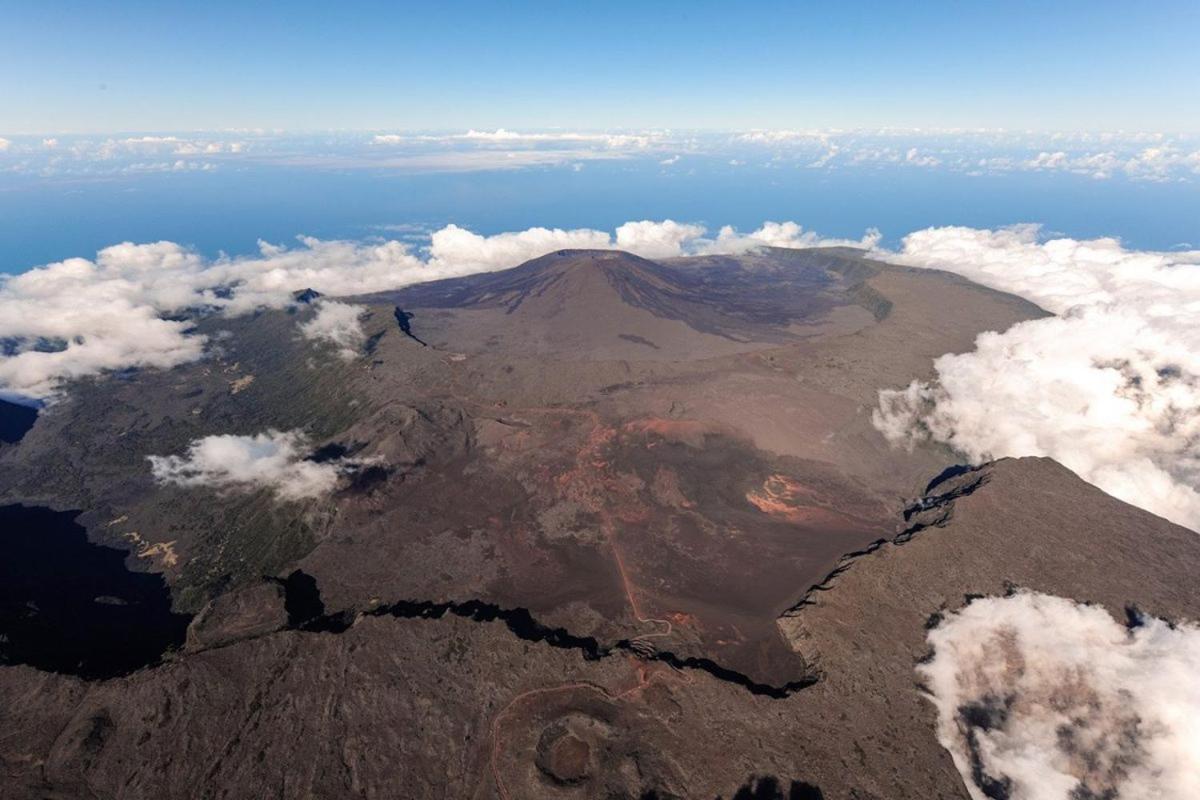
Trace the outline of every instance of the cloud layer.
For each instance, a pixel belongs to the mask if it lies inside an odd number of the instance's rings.
[[[939,740],[952,755],[974,800],[1003,796],[1015,800],[1079,800],[1085,798],[1155,799],[1200,797],[1200,635],[1200,627],[1190,624],[1172,625],[1152,617],[1131,630],[1113,619],[1105,610],[1046,595],[1022,592],[1009,597],[976,600],[929,632],[934,658],[918,668],[937,708]]]
[[[189,487],[205,487],[243,491],[271,490],[282,500],[300,500],[328,494],[335,488],[339,475],[353,467],[354,463],[341,459],[319,463],[305,459],[310,449],[303,434],[298,431],[284,432],[269,430],[252,436],[216,435],[192,441],[184,455],[148,456],[153,477],[158,483]]]
[[[627,222],[614,230],[533,228],[486,237],[451,224],[431,234],[427,249],[416,252],[405,242],[324,241],[302,236],[292,249],[260,241],[258,255],[210,260],[172,241],[143,244],[124,243],[101,250],[94,260],[75,258],[0,279],[0,395],[51,398],[66,380],[125,368],[174,366],[201,358],[206,339],[190,332],[192,322],[177,317],[182,313],[242,314],[261,308],[280,308],[293,302],[293,292],[310,287],[327,296],[347,296],[397,288],[419,282],[507,268],[554,250],[569,248],[620,248],[653,258],[703,253],[740,251],[767,244],[798,247],[825,244],[871,244],[869,237],[858,243],[822,239],[792,223],[769,223],[745,236],[726,226],[715,239],[707,239],[704,226],[667,220]],[[355,349],[362,333],[353,310],[343,304],[321,302],[316,317],[300,330],[308,338],[334,342],[344,354]]]
[[[190,333],[191,321],[166,317],[196,310],[233,314],[288,305],[295,290],[313,286],[326,294],[350,294],[373,291],[439,276],[436,271],[398,242],[358,243],[301,238],[301,247],[289,249],[261,242],[258,256],[209,260],[175,243],[119,244],[100,251],[94,260],[75,258],[0,279],[0,394],[42,398],[52,396],[64,380],[130,367],[168,367],[201,358],[206,339]]]
[[[974,461],[1006,456],[1051,456],[1111,495],[1200,531],[1200,306],[1200,253],[1132,252],[1113,239],[1041,241],[1034,225],[992,231],[950,227],[929,229],[906,236],[901,253],[884,255],[900,263],[951,270],[979,283],[1027,298],[1058,316],[1017,324],[1007,331],[980,335],[973,352],[939,357],[934,381],[882,392],[874,424],[894,442],[902,444],[929,438],[949,444]]]
[[[1046,132],[979,129],[864,129],[762,130],[743,132],[644,130],[614,131],[512,130],[502,129],[459,132],[334,132],[303,134],[255,130],[98,137],[64,135],[53,138],[20,135],[0,140],[0,171],[47,178],[57,176],[104,176],[167,171],[211,171],[233,164],[273,164],[407,172],[505,170],[529,168],[577,168],[587,161],[640,160],[657,170],[686,154],[690,163],[710,162],[772,168],[836,170],[922,169],[977,175],[1035,172],[1144,181],[1191,181],[1200,176],[1200,136],[1154,132]]]

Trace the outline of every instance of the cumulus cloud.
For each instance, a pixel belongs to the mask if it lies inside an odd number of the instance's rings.
[[[1050,456],[1113,496],[1200,531],[1200,294],[1200,252],[1161,253],[1127,250],[1116,239],[1040,241],[1035,225],[993,231],[951,227],[925,230],[906,236],[900,253],[885,256],[900,263],[951,270],[984,285],[1023,296],[1058,316],[1020,323],[1005,331],[980,334],[974,352],[944,355],[935,361],[936,380],[882,392],[874,423],[893,442],[906,445],[926,438],[947,443],[975,462],[1003,456]]]
[[[1200,150],[1185,150],[1173,145],[1168,144],[1143,149],[1123,162],[1122,167],[1131,177],[1163,181],[1182,176],[1200,174]]]
[[[1131,629],[1115,621],[1105,610],[1058,597],[1022,592],[1008,597],[977,599],[929,632],[934,658],[918,668],[937,710],[939,741],[950,751],[974,800],[1005,796],[1011,800],[1078,800],[1085,797],[1142,800],[1200,797],[1200,641],[1200,627],[1190,623],[1174,625],[1150,617]]]
[[[666,258],[680,256],[685,253],[685,248],[704,235],[705,230],[704,226],[665,220],[660,222],[645,220],[633,222],[626,222],[617,228],[615,245],[619,249],[626,250],[648,258]]]
[[[207,259],[175,243],[121,244],[102,249],[93,260],[74,258],[0,279],[0,393],[39,398],[51,397],[65,380],[130,367],[168,367],[198,359],[204,352],[205,338],[190,332],[194,323],[177,317],[183,312],[208,309],[211,313],[240,314],[262,307],[277,308],[290,304],[293,290],[311,286],[326,294],[354,294],[384,289],[439,276],[400,242],[369,244],[303,238],[301,248],[289,249],[261,242],[258,257]]]
[[[938,166],[942,163],[937,157],[927,154],[923,154],[915,147],[908,149],[905,157],[905,161],[910,164],[917,166],[932,167]]]
[[[312,319],[300,325],[300,332],[307,339],[331,344],[337,348],[340,356],[344,359],[353,359],[365,341],[365,334],[361,322],[361,316],[367,311],[364,307],[340,302],[323,300],[318,302],[317,312]]]
[[[165,313],[192,302],[193,294],[187,279],[200,268],[198,259],[175,245],[161,243],[138,246],[123,245],[101,251],[96,260],[73,259],[3,279],[0,288],[0,390],[37,397],[49,395],[59,381],[102,371],[130,367],[167,367],[198,358],[203,351],[203,339],[185,335],[190,323],[162,318]]]
[[[815,130],[774,129],[776,130],[759,130],[744,132],[735,136],[735,141],[757,144],[775,145],[784,143],[807,142],[814,141],[825,144],[834,132]]]
[[[1048,133],[978,129],[909,129],[885,128],[848,130],[761,130],[736,134],[731,141],[736,145],[771,148],[781,157],[800,158],[810,168],[913,166],[945,169],[973,174],[1023,172],[1054,172],[1084,175],[1099,179],[1121,176],[1134,180],[1164,181],[1192,179],[1200,173],[1200,153],[1195,135],[1170,135],[1154,132]]]
[[[124,153],[146,154],[199,155],[214,155],[224,153],[241,153],[245,146],[244,142],[172,136],[145,135],[141,136],[105,140],[89,152],[87,142],[77,145],[75,152],[80,155],[90,155],[101,158],[115,158]],[[50,140],[57,146],[58,140]]]
[[[743,235],[731,226],[722,226],[715,241],[704,244],[699,251],[706,254],[740,254],[762,247],[801,248],[843,246],[871,249],[877,246],[881,239],[881,233],[876,229],[869,229],[860,240],[835,239],[825,238],[812,231],[805,231],[799,224],[789,221],[780,223],[767,220],[759,229]]]
[[[444,135],[384,134],[374,135],[370,142],[375,145],[401,145],[425,142],[442,142],[447,143],[460,142],[486,146],[531,146],[565,144],[579,144],[594,145],[612,148],[646,148],[659,137],[652,133],[611,133],[558,131],[542,132],[522,132],[499,128],[493,131],[471,129],[464,133]]]
[[[626,222],[612,233],[594,229],[533,228],[484,236],[452,224],[433,232],[423,252],[397,240],[380,242],[328,241],[302,236],[294,248],[260,241],[257,255],[208,259],[176,243],[121,244],[102,249],[94,259],[75,258],[0,278],[0,393],[35,398],[52,398],[66,380],[131,367],[170,367],[201,358],[207,341],[191,331],[197,314],[239,315],[263,308],[280,308],[293,304],[293,292],[309,287],[327,296],[349,296],[394,289],[415,283],[513,267],[525,261],[559,249],[624,249],[652,259],[715,252],[743,252],[761,246],[804,247],[837,244],[871,246],[877,233],[856,242],[823,239],[791,222],[767,224],[746,236],[724,227],[715,240],[706,238],[705,226],[671,220]],[[314,318],[302,323],[301,333],[309,338],[331,342],[343,353],[354,351],[362,342],[356,307],[323,300]]]
[[[836,159],[840,151],[839,145],[830,143],[825,152],[816,159],[808,164],[808,168],[819,169],[827,166]]]
[[[12,142],[6,138],[0,137],[0,152],[4,152],[10,149],[12,145]]]
[[[302,432],[269,430],[252,436],[232,435],[215,435],[192,441],[184,455],[148,456],[153,477],[158,483],[187,487],[206,487],[249,492],[264,489],[271,490],[282,500],[302,500],[327,494],[335,488],[340,475],[357,466],[357,462],[341,459],[318,462],[306,459],[310,449]]]
[[[1041,150],[1027,158],[989,157],[978,160],[978,165],[983,171],[994,172],[1029,171],[1046,172],[1062,172],[1088,176],[1098,179],[1106,179],[1121,175],[1133,180],[1154,181],[1186,180],[1200,173],[1200,150],[1187,148],[1186,143],[1163,142],[1150,147],[1128,148],[1130,144],[1141,144],[1148,139],[1136,138],[1131,140],[1114,142],[1127,145],[1125,149],[1095,150],[1088,149],[1066,150]],[[1114,143],[1111,137],[1099,140],[1106,143]],[[1159,135],[1148,140],[1159,141],[1163,137]]]
[[[517,232],[508,232],[487,236],[481,235],[452,224],[432,233],[430,248],[430,266],[445,276],[503,269],[555,250],[580,248],[593,249],[611,247],[611,236],[606,232],[590,229],[576,229],[570,230],[536,227]]]
[[[518,144],[553,142],[576,142],[597,144],[613,148],[646,148],[655,137],[647,133],[627,134],[565,132],[541,132],[523,133],[500,128],[494,131],[478,131],[473,129],[452,138],[485,143]]]
[[[1123,161],[1115,153],[1109,152],[1095,153],[1072,156],[1063,151],[1048,152],[1042,151],[1036,156],[1021,163],[1023,168],[1036,171],[1051,171],[1058,170],[1087,175],[1100,179],[1109,178],[1118,170],[1133,163]]]

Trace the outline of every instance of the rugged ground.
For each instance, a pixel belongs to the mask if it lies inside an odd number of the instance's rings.
[[[296,336],[308,306],[246,318],[198,320],[220,345],[205,362],[78,383],[17,442],[0,445],[0,502],[81,512],[53,517],[65,536],[129,550],[128,569],[162,575],[171,603],[154,609],[169,646],[132,667],[85,654],[75,666],[0,643],[0,794],[7,797],[624,797],[965,798],[962,778],[934,735],[934,713],[914,683],[928,619],[979,595],[1019,586],[1170,617],[1200,616],[1189,585],[1200,561],[1196,535],[1105,496],[1051,461],[1007,461],[960,473],[944,449],[892,450],[869,422],[878,389],[929,376],[935,356],[970,349],[975,334],[1043,314],[1037,307],[944,273],[887,266],[837,248],[654,262],[615,252],[558,252],[505,272],[431,283],[368,298],[367,343],[351,361]],[[305,428],[317,453],[350,453],[372,463],[323,500],[283,503],[271,495],[155,486],[144,456],[180,452],[195,437]],[[10,595],[0,623],[37,626],[27,599]],[[53,581],[54,564],[28,568]]]

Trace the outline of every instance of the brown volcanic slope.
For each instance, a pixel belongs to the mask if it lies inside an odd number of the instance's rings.
[[[503,272],[423,284],[375,298],[420,316],[413,324],[421,338],[439,349],[596,360],[617,359],[671,361],[720,356],[760,349],[763,344],[781,344],[828,332],[850,332],[874,322],[871,313],[846,296],[846,279],[829,271],[803,270],[773,288],[759,281],[748,282],[760,291],[745,291],[720,271],[666,266],[620,251],[559,251]],[[771,293],[782,285],[791,289],[783,294]],[[721,274],[725,281],[704,280]]]
[[[868,422],[878,389],[928,375],[936,355],[970,348],[974,335],[1041,314],[1034,306],[943,273],[889,267],[847,250],[774,251],[657,263],[619,253],[561,252],[505,272],[432,283],[369,299],[368,345],[351,363],[294,335],[310,309],[199,323],[206,332],[231,331],[209,360],[168,371],[80,383],[17,444],[0,446],[0,499],[79,509],[91,540],[132,549],[131,566],[163,573],[179,611],[194,615],[185,641],[161,663],[100,682],[19,665],[0,667],[0,797],[731,797],[754,775],[773,775],[798,797],[964,798],[962,781],[934,736],[933,714],[912,686],[927,616],[973,592],[1000,592],[1007,581],[1119,607],[1132,601],[1151,613],[1196,616],[1187,582],[1199,559],[1195,536],[1101,494],[1050,461],[1009,461],[938,484],[912,540],[875,549],[813,593],[842,557],[907,528],[902,512],[954,458],[942,449],[891,450]],[[327,499],[282,505],[266,493],[243,495],[154,486],[143,457],[178,451],[199,435],[262,431],[305,427],[324,451],[375,459]]]

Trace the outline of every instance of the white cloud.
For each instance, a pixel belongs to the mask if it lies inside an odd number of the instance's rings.
[[[560,131],[542,132],[521,132],[499,128],[493,131],[471,129],[464,133],[443,135],[413,134],[380,134],[372,136],[371,143],[375,145],[400,145],[424,143],[451,143],[458,142],[484,146],[498,145],[516,147],[564,144],[579,145],[593,145],[611,148],[643,149],[661,137],[657,134],[648,132],[632,133],[567,132]]]
[[[704,245],[699,252],[707,254],[714,253],[739,254],[761,247],[800,248],[843,246],[871,249],[878,245],[882,234],[876,229],[869,229],[859,241],[852,240],[824,238],[812,231],[805,231],[799,224],[790,221],[782,223],[767,221],[759,229],[747,234],[740,234],[731,226],[723,226],[718,233],[717,239]]]
[[[230,313],[244,313],[260,307],[280,307],[290,303],[292,291],[311,287],[325,295],[342,296],[379,291],[442,276],[433,271],[402,242],[391,240],[383,242],[361,242],[298,237],[301,247],[289,248],[259,241],[260,256],[217,260],[206,271],[206,283],[215,280],[221,284],[235,286],[233,297],[225,301],[213,297],[211,291],[204,292],[207,300]]]
[[[831,142],[824,153],[818,158],[807,165],[810,168],[823,168],[827,166],[836,159],[840,151],[839,146]]]
[[[626,222],[617,228],[615,246],[619,249],[626,250],[648,258],[667,258],[683,255],[687,246],[704,235],[706,229],[700,225],[680,223],[668,219],[660,222],[647,220]]]
[[[865,147],[852,152],[849,161],[855,164],[872,164],[876,163],[889,164],[896,164],[901,162],[902,158],[898,151],[891,147]]]
[[[392,169],[407,172],[463,172],[497,170],[515,170],[541,166],[569,166],[573,168],[583,160],[611,160],[625,157],[620,151],[604,149],[558,148],[544,149],[498,149],[453,150],[432,152],[410,152],[406,150],[400,154],[379,159],[348,161],[342,159],[320,162],[304,162],[304,164],[321,163],[349,168],[366,166],[371,168]]]
[[[917,147],[913,147],[908,150],[905,157],[906,162],[915,166],[932,167],[938,166],[942,163],[937,157],[926,154],[921,154]]]
[[[1025,169],[1037,171],[1064,171],[1091,176],[1098,179],[1110,178],[1115,172],[1129,166],[1113,152],[1095,153],[1071,156],[1062,151],[1048,152],[1043,151],[1036,156],[1023,162],[1021,166]]]
[[[735,136],[735,141],[757,144],[775,145],[787,143],[806,142],[818,142],[825,145],[834,132],[814,130],[800,130],[779,129],[775,130],[760,130],[744,132]]]
[[[1193,175],[1200,174],[1200,149],[1188,151],[1169,145],[1160,146],[1143,149],[1124,162],[1123,169],[1132,177],[1161,181],[1184,175]]]
[[[1130,149],[1128,145],[1161,140],[1161,133],[1157,139],[1133,138],[1125,140],[1101,137],[1099,141],[1127,145],[1123,149],[1097,150],[1041,150],[1025,159],[1008,156],[996,156],[979,159],[976,164],[986,172],[1010,172],[1016,170],[1046,172],[1063,172],[1105,179],[1121,175],[1133,180],[1152,181],[1186,180],[1200,172],[1200,150],[1186,148],[1182,143],[1164,142],[1151,147],[1138,147]]]
[[[0,152],[4,152],[9,150],[12,146],[12,142],[6,138],[0,137]]]
[[[943,355],[935,363],[937,380],[882,392],[874,423],[895,443],[906,443],[928,438],[947,443],[975,461],[1004,456],[1050,456],[1113,496],[1200,531],[1200,294],[1200,252],[1161,253],[1126,250],[1116,239],[1039,241],[1034,225],[993,231],[951,227],[925,230],[906,236],[901,253],[882,256],[906,264],[951,270],[985,285],[1025,297],[1058,316],[1021,323],[1004,332],[980,334],[972,353]]]
[[[0,357],[0,388],[13,393],[37,396],[49,395],[60,380],[126,367],[167,367],[201,357],[204,339],[185,335],[189,323],[162,319],[162,315],[193,300],[187,277],[200,269],[199,260],[171,243],[140,245],[123,245],[101,251],[95,262],[75,258],[4,279],[0,283],[0,340],[6,344],[4,357]]]
[[[1061,169],[1069,164],[1069,158],[1065,152],[1061,151],[1050,153],[1043,151],[1035,157],[1024,162],[1024,166],[1031,169]]]
[[[1056,132],[948,129],[934,130],[881,128],[850,130],[769,130],[740,133],[731,138],[734,144],[773,148],[782,157],[807,158],[806,165],[813,168],[902,164],[959,171],[976,174],[1022,171],[1062,172],[1104,179],[1120,175],[1135,180],[1188,180],[1200,173],[1200,152],[1195,135],[1171,135],[1149,132]]]
[[[320,300],[317,305],[317,310],[312,319],[300,325],[300,332],[307,339],[329,343],[336,347],[340,356],[345,359],[353,359],[365,341],[365,334],[360,319],[367,309],[365,307],[332,301]]]
[[[207,487],[242,491],[271,490],[282,500],[295,500],[317,497],[332,491],[336,486],[339,475],[355,466],[356,462],[340,459],[318,463],[306,459],[309,449],[304,435],[298,431],[284,432],[270,430],[251,436],[215,435],[192,441],[184,455],[148,456],[153,477],[160,483],[188,487]]]
[[[488,236],[482,236],[455,225],[449,225],[431,235],[430,266],[443,276],[504,269],[555,250],[582,248],[586,249],[607,248],[611,246],[610,234],[590,229],[565,230],[537,227],[518,232],[509,232]]]
[[[1200,628],[1191,623],[1173,625],[1151,617],[1132,630],[1116,622],[1105,610],[1058,597],[1022,592],[1009,597],[977,599],[929,632],[934,658],[918,668],[937,708],[939,741],[949,750],[974,800],[1000,796],[995,790],[1006,787],[1010,800],[1078,800],[1082,798],[1119,798],[1123,800],[1162,800],[1200,797]]]
[[[172,136],[145,135],[120,139],[109,139],[95,145],[85,140],[76,143],[71,150],[75,156],[83,158],[111,159],[129,155],[178,155],[191,156],[204,155],[209,156],[225,153],[241,153],[245,146],[244,142]]]
[[[473,129],[464,134],[457,135],[451,138],[487,143],[516,144],[554,142],[577,142],[598,144],[612,148],[646,148],[655,137],[650,134],[641,133],[637,134],[586,133],[574,132],[545,132],[523,133],[500,128],[494,131],[478,131]]]

